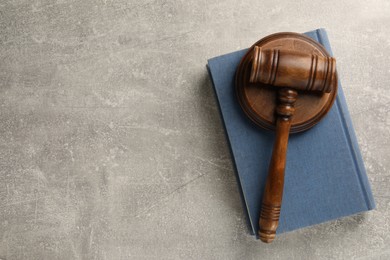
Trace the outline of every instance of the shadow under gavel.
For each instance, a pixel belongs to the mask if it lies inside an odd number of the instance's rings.
[[[255,45],[253,52],[252,63],[249,82],[254,83],[260,83],[265,84],[278,91],[277,98],[277,104],[275,108],[276,122],[276,136],[264,191],[259,222],[259,236],[262,241],[268,243],[272,242],[275,237],[281,209],[284,183],[284,174],[286,163],[286,154],[292,118],[295,110],[294,104],[298,97],[298,93],[302,91],[306,94],[316,94],[328,93],[337,87],[336,60],[331,57],[325,57],[306,53],[287,50],[271,49],[263,49]]]

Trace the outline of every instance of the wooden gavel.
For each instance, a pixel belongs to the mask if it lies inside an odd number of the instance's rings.
[[[295,109],[294,105],[298,97],[298,91],[307,94],[315,94],[320,95],[334,91],[337,87],[337,82],[336,63],[335,59],[329,56],[321,56],[314,54],[290,50],[276,49],[264,49],[254,45],[249,82],[253,84],[259,83],[266,84],[268,87],[277,89],[277,104],[275,109],[276,123],[276,135],[262,202],[259,223],[259,236],[262,241],[268,243],[272,242],[275,237],[278,225],[282,202],[284,179],[284,174],[286,163],[286,155],[291,123]]]

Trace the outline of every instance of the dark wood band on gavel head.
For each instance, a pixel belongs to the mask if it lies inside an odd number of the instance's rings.
[[[252,67],[249,81],[252,83],[261,83],[279,87],[287,87],[298,90],[328,93],[337,87],[336,60],[332,57],[327,57],[288,50],[270,49],[264,49],[254,45]]]

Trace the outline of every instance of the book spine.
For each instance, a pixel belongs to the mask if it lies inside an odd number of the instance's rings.
[[[232,160],[235,174],[238,185],[237,184],[242,204],[240,205],[245,205],[244,209],[243,209],[246,220],[247,228],[251,235],[257,235],[254,230],[253,226],[248,209],[249,208],[245,198],[244,191],[243,193],[242,186],[240,176],[239,176],[235,159],[231,143],[228,132],[226,126],[224,115],[223,115],[220,101],[218,97],[218,93],[216,88],[215,87],[213,76],[210,70],[210,67],[207,65],[206,67],[209,75],[210,75],[212,86],[214,91],[215,99],[218,105],[218,109],[224,129],[225,137],[227,141],[229,148],[230,153]]]
[[[349,111],[348,110],[344,94],[342,88],[339,88],[337,98],[335,104],[337,106],[339,113],[343,126],[344,133],[347,139],[349,146],[350,151],[354,162],[355,169],[366,204],[368,210],[375,209],[375,204],[365,168],[353,126]],[[322,44],[327,50],[329,54],[333,56],[328,37],[325,29],[317,29],[316,34],[318,38],[318,42]]]

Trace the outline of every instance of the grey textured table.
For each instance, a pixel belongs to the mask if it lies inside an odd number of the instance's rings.
[[[0,6],[0,259],[321,259],[390,259],[390,253],[390,136],[390,66],[390,2],[385,0],[367,1],[187,1],[63,0],[51,1],[3,0]],[[328,31],[356,131],[378,208],[366,214],[350,217],[283,235],[272,244],[266,245],[256,241],[248,234],[227,144],[205,64],[208,58],[247,47],[266,34],[281,31],[303,32],[324,26]]]

